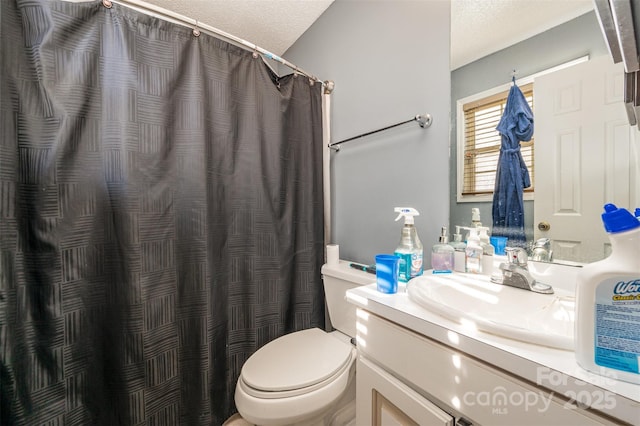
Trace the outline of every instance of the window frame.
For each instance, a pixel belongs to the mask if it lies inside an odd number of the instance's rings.
[[[512,83],[508,83],[457,101],[457,189],[457,202],[489,202],[493,200],[494,191],[474,194],[463,194],[464,184],[464,180],[466,136],[466,126],[464,106],[473,103],[480,101],[490,103],[498,101],[506,101]],[[530,86],[533,95],[535,89],[532,78],[518,80],[517,85],[527,92]],[[524,200],[534,200],[534,188],[525,191],[523,196]],[[494,149],[482,148],[482,150],[494,151]],[[530,171],[533,185],[533,179],[534,173]],[[532,145],[536,142],[525,144]]]
[[[493,193],[485,194],[474,194],[462,195],[464,175],[465,145],[465,130],[464,105],[473,102],[510,90],[512,83],[508,82],[504,84],[460,99],[456,103],[456,144],[457,148],[456,153],[456,198],[458,203],[493,202]],[[517,86],[523,86],[529,84],[534,84],[533,90],[535,99],[535,78],[589,60],[589,54],[575,59],[516,80]],[[526,201],[530,201],[534,200],[535,188],[534,191],[525,191],[522,198]],[[534,125],[534,138],[535,136],[535,123]],[[535,172],[535,168],[532,176],[532,180]]]
[[[457,187],[457,202],[489,202],[493,201],[493,192],[480,194],[463,194],[465,159],[466,125],[465,118],[464,105],[497,95],[504,92],[508,92],[513,83],[507,83],[458,100],[456,105],[457,115],[457,130],[456,134],[457,142],[457,150],[456,154],[457,168],[457,177],[456,181]],[[518,86],[523,86],[529,84],[533,84],[533,77],[517,80]],[[534,191],[528,191],[523,194],[524,200],[534,200]],[[535,85],[533,89],[535,97]]]

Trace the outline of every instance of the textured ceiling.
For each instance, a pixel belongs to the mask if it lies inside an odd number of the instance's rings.
[[[593,9],[592,0],[452,0],[451,70],[509,46],[583,14]],[[199,21],[244,39],[280,56],[303,34],[334,0],[145,0],[150,3]],[[376,0],[337,0],[342,1],[380,1]],[[426,1],[442,1],[438,0],[421,0]]]
[[[452,8],[451,19],[452,26],[451,43],[451,69],[454,69],[538,34],[581,15],[593,9],[593,0],[452,0]]]
[[[306,31],[334,0],[144,0],[147,2],[178,13],[211,26],[248,41],[280,56]]]

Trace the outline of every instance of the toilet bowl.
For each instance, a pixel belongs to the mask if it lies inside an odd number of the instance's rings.
[[[236,408],[243,419],[256,425],[275,426],[302,424],[306,425],[339,424],[347,425],[353,422],[355,414],[355,370],[356,350],[350,341],[355,335],[355,307],[345,301],[345,293],[349,288],[372,283],[376,279],[372,275],[349,267],[349,262],[341,261],[334,265],[325,264],[322,268],[323,280],[327,305],[332,326],[338,330],[328,333],[317,328],[303,330],[285,335],[268,343],[253,354],[244,364],[236,386],[235,397]]]

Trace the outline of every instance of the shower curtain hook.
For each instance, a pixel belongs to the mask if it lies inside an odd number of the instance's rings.
[[[112,8],[113,5],[111,0],[102,0],[102,3],[104,7],[108,9]]]
[[[297,78],[299,74],[298,68],[297,65],[294,69],[293,76],[295,78]]]
[[[254,48],[252,55],[254,59],[256,59],[260,56],[259,55],[257,51],[257,47],[255,45]]]
[[[195,27],[193,30],[193,34],[195,37],[199,37],[201,34],[201,32],[198,27],[198,20],[196,20]]]

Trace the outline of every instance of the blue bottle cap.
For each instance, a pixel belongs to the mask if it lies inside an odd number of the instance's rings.
[[[617,207],[613,204],[606,204],[604,207],[605,211],[602,215],[605,230],[609,233],[614,233],[626,231],[640,227],[640,221],[626,209]]]

